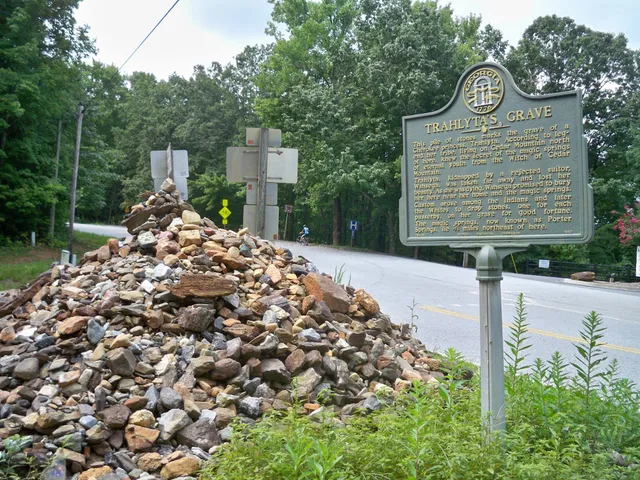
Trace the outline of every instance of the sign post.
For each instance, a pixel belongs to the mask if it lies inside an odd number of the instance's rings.
[[[593,236],[593,197],[588,181],[587,146],[583,137],[581,98],[579,90],[532,97],[520,91],[505,68],[492,62],[471,66],[460,78],[454,96],[446,106],[437,111],[403,118],[402,197],[400,201],[400,239],[407,247],[446,245],[475,257],[480,297],[481,389],[482,418],[487,437],[505,430],[504,365],[500,285],[503,258],[534,244],[587,243]]]
[[[189,177],[188,152],[185,150],[173,150],[170,143],[166,150],[150,151],[151,170],[155,191],[159,191],[165,179],[170,178],[175,181],[177,189],[180,193],[182,198],[188,200],[187,178]]]
[[[636,267],[636,277],[640,277],[640,246],[637,247]]]
[[[227,226],[228,222],[228,218],[231,214],[232,213],[228,207],[228,200],[223,198],[222,203],[223,207],[222,208],[219,212],[219,213],[222,218],[222,224]]]
[[[353,247],[353,244],[355,236],[355,232],[357,231],[358,227],[358,221],[354,220],[351,220],[350,222],[351,238],[350,246]]]
[[[279,233],[279,210],[277,206],[277,183],[297,183],[298,163],[298,150],[289,148],[281,148],[281,133],[280,129],[255,128],[246,128],[246,147],[228,147],[226,159],[227,175],[227,181],[231,183],[247,183],[247,202],[243,209],[243,225],[261,237],[276,240]]]
[[[287,227],[288,223],[289,214],[293,212],[293,206],[289,204],[286,204],[284,208],[286,214],[285,221],[283,236],[283,239],[286,240]]]

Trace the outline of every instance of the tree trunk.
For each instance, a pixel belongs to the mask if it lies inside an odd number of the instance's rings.
[[[389,254],[396,254],[396,237],[394,212],[390,210],[386,212],[388,230],[389,240]]]
[[[333,201],[333,245],[340,245],[341,239],[341,226],[342,222],[341,217],[341,203],[340,196],[336,196]]]

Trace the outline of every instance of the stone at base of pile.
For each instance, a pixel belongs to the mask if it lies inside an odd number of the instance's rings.
[[[266,412],[288,410],[294,402],[302,402],[309,416],[330,410],[340,419],[381,408],[377,395],[399,392],[415,382],[434,382],[442,375],[438,360],[428,356],[422,344],[411,336],[408,326],[395,326],[367,292],[335,284],[331,278],[318,273],[312,264],[244,231],[227,231],[195,213],[167,180],[166,190],[151,195],[123,222],[132,234],[121,242],[111,239],[106,246],[86,255],[80,267],[54,266],[49,279],[24,303],[0,317],[0,440],[16,434],[30,437],[27,454],[41,460],[55,458],[46,480],[71,478],[77,473],[80,480],[169,479],[192,476],[218,446],[231,438],[234,418],[251,426]]]

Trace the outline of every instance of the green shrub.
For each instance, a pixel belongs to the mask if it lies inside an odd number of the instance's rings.
[[[438,386],[416,385],[411,391],[400,394],[391,406],[367,416],[355,416],[342,425],[330,412],[316,420],[297,414],[299,408],[292,408],[288,414],[270,414],[252,428],[236,425],[236,433],[231,442],[221,448],[203,470],[202,479],[248,480],[253,479],[525,479],[537,480],[595,479],[640,479],[640,468],[632,462],[640,462],[640,396],[633,383],[617,377],[617,361],[604,367],[605,357],[599,343],[604,332],[599,315],[592,313],[585,318],[575,360],[570,363],[557,352],[547,361],[537,359],[527,365],[528,336],[524,301],[521,295],[506,354],[507,431],[503,442],[485,442],[481,425],[480,396],[477,377],[469,378],[467,365],[456,350],[450,349],[442,360],[447,376]]]

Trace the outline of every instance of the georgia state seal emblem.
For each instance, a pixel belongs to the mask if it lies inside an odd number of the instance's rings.
[[[498,71],[492,68],[484,67],[470,73],[463,85],[463,97],[465,105],[473,112],[477,114],[486,114],[491,112],[498,107],[504,95],[504,82]]]

